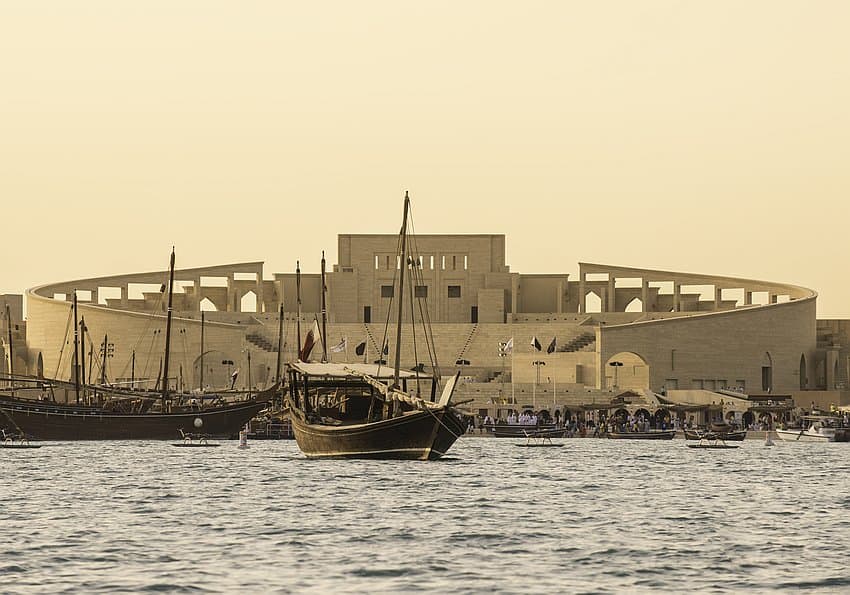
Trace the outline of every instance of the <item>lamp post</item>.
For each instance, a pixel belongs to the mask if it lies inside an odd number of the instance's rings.
[[[536,410],[536,388],[539,383],[540,379],[540,367],[546,365],[545,361],[540,360],[536,360],[531,363],[536,367],[536,380],[533,387],[533,406]]]
[[[613,361],[608,363],[610,367],[611,365],[614,369],[614,377],[613,388],[618,388],[618,369],[624,365],[621,361]]]

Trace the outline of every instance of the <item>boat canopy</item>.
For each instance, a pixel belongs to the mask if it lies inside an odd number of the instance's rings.
[[[293,369],[304,375],[315,377],[350,378],[360,378],[364,375],[377,379],[393,379],[394,368],[384,365],[361,363],[307,363],[298,361],[290,364]],[[399,373],[400,378],[416,378],[417,374],[402,369]],[[419,373],[419,378],[430,378]]]

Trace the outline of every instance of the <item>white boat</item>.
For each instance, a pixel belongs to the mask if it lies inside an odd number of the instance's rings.
[[[781,429],[774,430],[781,441],[831,442],[836,442],[839,434],[843,437],[845,430],[839,426],[841,419],[836,417],[821,415],[810,415],[802,417],[803,427],[799,428]]]

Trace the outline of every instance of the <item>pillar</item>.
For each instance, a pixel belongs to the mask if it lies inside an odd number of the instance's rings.
[[[646,312],[650,311],[648,306],[649,288],[648,281],[645,279],[642,280],[641,290],[642,312]]]
[[[680,311],[681,284],[674,282],[673,299],[673,309],[676,313]]]
[[[616,280],[614,276],[609,274],[607,297],[607,305],[606,312],[616,312],[616,303],[615,282]]]
[[[580,272],[578,302],[578,306],[577,313],[585,313],[586,282],[586,275],[584,272]]]

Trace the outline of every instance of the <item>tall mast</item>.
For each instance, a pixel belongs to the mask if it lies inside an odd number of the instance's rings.
[[[135,390],[135,359],[136,355],[135,352],[135,348],[132,352],[131,359],[131,388]]]
[[[173,246],[170,262],[170,272],[168,290],[168,300],[166,326],[165,353],[163,368],[163,382],[161,400],[162,411],[165,412],[165,402],[168,390],[168,373],[170,354],[170,343],[172,316],[172,309],[175,255],[174,247]]]
[[[8,303],[5,305],[5,309],[8,331],[8,340],[9,362],[9,369],[10,383],[14,381],[10,378],[14,376],[13,340],[10,307]]]
[[[205,314],[202,310],[201,315],[201,323],[200,346],[200,360],[199,364],[200,370],[200,375],[199,388],[202,393],[203,391],[204,367],[204,334],[205,318]]]
[[[79,406],[80,373],[79,346],[79,332],[78,311],[77,294],[75,288],[73,295],[74,332],[74,379],[76,403]]]
[[[83,396],[85,397],[86,390],[85,390],[87,379],[85,365],[85,334],[87,329],[85,323],[84,315],[80,320],[80,338],[81,360],[81,383],[83,391]]]
[[[400,360],[401,340],[403,309],[403,296],[404,280],[407,263],[406,232],[409,208],[409,196],[407,190],[405,193],[403,223],[400,233],[401,241],[401,252],[399,278],[398,307],[398,313],[395,352],[393,387],[400,388]]]
[[[325,271],[326,269],[326,264],[324,251],[322,251],[321,268],[321,281],[322,285],[321,290],[321,305],[322,327],[322,335],[321,339],[322,343],[322,362],[325,363],[328,361],[327,350],[326,313],[326,290],[327,292]]]
[[[282,302],[279,307],[279,327],[278,340],[277,361],[275,377],[276,382],[280,381],[283,338],[284,324],[284,307]]]
[[[297,317],[296,323],[297,329],[297,351],[299,354],[302,347],[301,324],[301,278],[300,265],[299,261],[296,261],[296,295]]]
[[[103,354],[101,376],[101,384],[104,385],[106,384],[106,368],[108,357],[108,336],[109,335],[105,334],[103,344]]]

